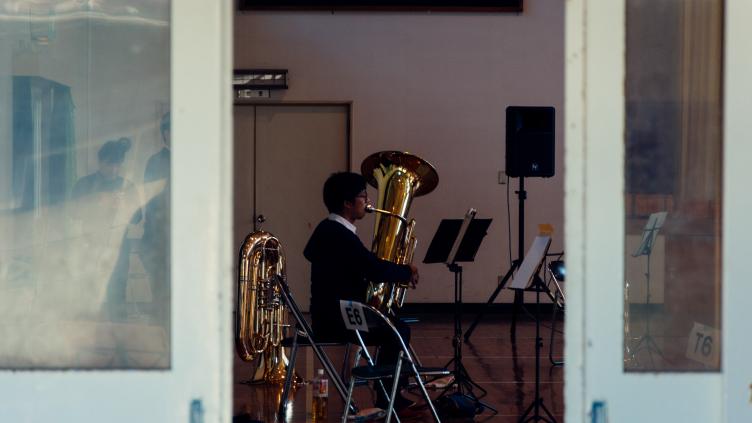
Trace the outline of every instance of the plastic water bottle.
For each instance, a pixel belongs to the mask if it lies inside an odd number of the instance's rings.
[[[327,415],[328,391],[328,380],[325,375],[323,369],[318,369],[317,375],[313,380],[312,386],[313,390],[312,417],[314,422],[321,422],[326,421]]]

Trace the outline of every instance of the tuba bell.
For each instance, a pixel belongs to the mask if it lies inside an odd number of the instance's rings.
[[[372,251],[379,258],[401,264],[411,263],[417,241],[414,235],[415,220],[407,218],[413,197],[424,195],[432,191],[438,185],[438,174],[432,165],[419,157],[412,154],[395,151],[382,151],[369,156],[361,163],[361,172],[368,182],[378,190],[376,207],[368,207],[367,211],[376,213]],[[368,304],[384,312],[395,314],[394,308],[399,308],[403,305],[408,286],[407,283],[392,284],[380,281],[369,281],[369,288],[366,296]]]
[[[250,362],[260,357],[252,382],[262,381],[272,384],[284,384],[288,362],[281,343],[284,337],[284,330],[287,325],[287,307],[283,304],[278,283],[285,283],[285,257],[281,244],[278,239],[268,232],[257,231],[247,235],[240,248],[239,255],[236,307],[235,344],[237,353],[242,360]]]

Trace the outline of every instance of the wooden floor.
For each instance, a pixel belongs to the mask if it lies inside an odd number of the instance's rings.
[[[499,411],[495,414],[488,410],[476,416],[474,421],[497,423],[517,422],[535,398],[535,325],[533,319],[525,315],[519,316],[516,327],[516,343],[511,338],[511,314],[485,316],[462,350],[463,362],[472,380],[488,392],[481,400]],[[234,370],[234,410],[236,421],[291,422],[311,422],[311,384],[300,386],[295,392],[284,420],[277,419],[276,414],[281,388],[270,386],[240,383],[251,378],[253,366],[236,358]],[[426,314],[418,316],[421,322],[412,325],[412,344],[424,366],[444,366],[452,357],[453,320],[451,314]],[[541,334],[543,343],[540,362],[540,394],[544,405],[553,415],[557,422],[563,422],[564,405],[563,394],[563,366],[551,366],[549,359],[550,316],[546,314],[542,319]],[[312,379],[314,370],[321,367],[310,348],[301,348],[295,370],[306,380]],[[327,421],[332,422],[340,420],[344,402],[330,385]],[[355,399],[360,408],[373,407],[373,394],[368,387],[355,388]],[[400,419],[404,422],[433,422],[429,410],[423,407]],[[553,345],[553,358],[561,361],[563,352],[563,336],[557,332]],[[343,360],[343,347],[331,347],[326,352],[338,367]],[[474,316],[463,318],[463,329],[467,329]],[[444,422],[470,421],[470,419],[442,418]],[[405,396],[418,400],[420,395],[406,392]],[[557,321],[557,329],[563,328],[563,321]],[[439,391],[430,393],[433,398],[438,395]]]

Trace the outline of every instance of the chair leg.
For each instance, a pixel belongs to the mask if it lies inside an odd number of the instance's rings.
[[[350,344],[348,343],[349,344],[345,344],[345,348],[344,355],[340,371],[340,376],[343,381],[348,379],[346,372],[347,368],[349,367],[350,351]]]
[[[362,347],[358,346],[356,346],[356,349],[353,360],[353,367],[357,367],[362,357]]]
[[[322,346],[315,343],[313,339],[309,338],[311,348],[312,348],[316,356],[319,360],[326,373],[330,378],[330,386],[333,384],[343,401],[346,396],[346,391],[347,387],[344,380],[340,376],[336,368],[323,350]],[[354,401],[351,405],[352,412],[357,412],[357,407]]]
[[[394,409],[394,403],[398,387],[399,375],[400,377],[403,356],[403,352],[400,351],[395,368],[395,372],[393,376],[392,385],[392,390],[390,398],[387,412],[386,423],[390,423],[393,411],[396,416],[396,412]]]
[[[350,380],[349,387],[345,404],[343,413],[342,422],[343,423],[347,423],[347,419],[352,398],[352,394],[354,389],[355,382],[355,378],[351,376]]]
[[[553,355],[553,346],[556,327],[556,319],[557,315],[558,307],[559,292],[557,291],[555,299],[553,303],[552,319],[551,324],[551,331],[549,345],[549,360],[553,366],[563,365],[565,363],[562,361],[558,361],[554,360]]]
[[[424,398],[427,404],[431,411],[433,416],[436,423],[440,423],[440,419],[436,410],[421,378],[414,363],[411,363],[414,374],[417,382],[420,388]]]
[[[355,363],[357,364],[361,357],[365,357],[366,362],[371,366],[375,366],[375,363],[369,353],[368,350],[362,347],[359,347]],[[381,379],[377,379],[374,383],[374,391],[379,388],[383,394],[387,398],[391,397]],[[395,419],[397,423],[401,423],[399,418],[395,413]],[[393,385],[396,386],[396,383]]]
[[[422,364],[420,360],[411,343],[407,345],[408,349],[412,360],[417,366],[422,367]],[[427,382],[427,378],[423,378],[422,376],[417,376],[425,383]],[[415,387],[413,384],[408,384],[408,389],[411,390]]]
[[[283,389],[281,396],[278,412],[279,419],[283,419],[285,414],[290,390],[292,389],[292,385],[295,373],[294,370],[298,348],[298,334],[296,329],[293,339],[290,356]]]
[[[417,365],[422,367],[422,364],[419,358],[412,345],[413,344],[408,344],[409,351],[411,355],[413,360]]]

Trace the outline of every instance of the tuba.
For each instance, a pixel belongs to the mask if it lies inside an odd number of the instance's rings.
[[[378,196],[376,207],[368,207],[367,211],[376,213],[372,251],[378,258],[401,264],[411,264],[417,240],[414,235],[415,221],[407,217],[413,197],[424,195],[432,191],[438,185],[438,174],[431,164],[414,155],[397,151],[382,151],[371,155],[365,159],[361,165],[361,172],[368,182],[378,190]],[[366,297],[367,303],[383,312],[395,313],[393,307],[400,308],[404,302],[408,286],[407,282],[394,284],[380,281],[370,281]]]
[[[273,384],[284,384],[288,362],[281,344],[284,337],[284,329],[287,325],[287,309],[281,300],[280,288],[276,282],[285,283],[285,257],[280,241],[270,233],[258,230],[246,236],[239,253],[238,276],[236,306],[236,320],[235,343],[237,353],[242,360],[249,362],[260,356],[252,382],[264,381]]]

